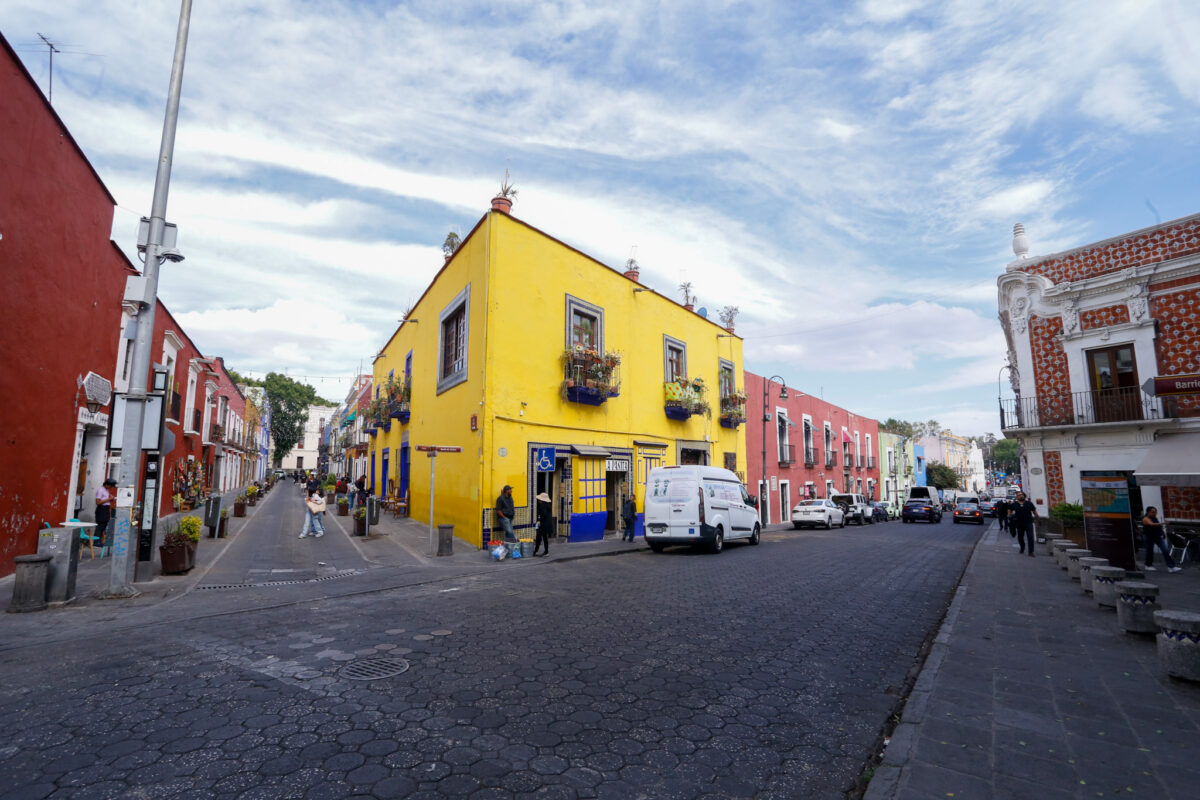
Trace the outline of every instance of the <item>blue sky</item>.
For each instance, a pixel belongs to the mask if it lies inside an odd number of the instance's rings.
[[[165,268],[159,292],[204,351],[243,371],[287,370],[337,399],[441,265],[440,243],[450,228],[466,233],[486,208],[507,165],[520,192],[514,214],[616,267],[635,249],[645,283],[672,297],[683,279],[693,283],[701,306],[738,305],[747,366],[867,416],[936,419],[960,433],[995,431],[996,378],[1006,351],[996,317],[995,279],[1009,261],[1012,223],[1025,222],[1034,256],[1061,250],[1196,212],[1200,169],[1200,5],[1182,0],[1022,2],[620,2],[396,3],[197,0],[193,11],[168,218],[178,224],[185,263]],[[138,217],[149,212],[178,4],[10,0],[0,7],[0,28],[45,90],[48,62],[37,32],[61,45],[54,64],[54,105],[119,202],[112,237],[132,253]]]

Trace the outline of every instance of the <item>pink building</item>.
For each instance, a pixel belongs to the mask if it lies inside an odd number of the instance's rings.
[[[878,422],[834,405],[788,386],[785,399],[781,396],[784,386],[777,381],[766,382],[764,377],[745,371],[744,376],[747,397],[747,485],[752,491],[757,487],[760,504],[760,516],[765,524],[791,521],[791,507],[805,497],[827,497],[836,492],[856,492],[873,499],[879,499]],[[766,411],[763,415],[764,387],[766,391]]]

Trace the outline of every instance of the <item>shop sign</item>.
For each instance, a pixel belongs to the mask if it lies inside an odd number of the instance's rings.
[[[1149,378],[1142,386],[1144,393],[1155,396],[1173,396],[1195,394],[1200,393],[1200,373],[1194,374]]]
[[[627,459],[606,459],[606,472],[628,472],[630,469],[630,461]]]

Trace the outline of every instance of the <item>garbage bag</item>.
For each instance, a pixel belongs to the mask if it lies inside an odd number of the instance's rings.
[[[507,549],[502,545],[498,545],[491,551],[492,555],[495,560],[502,560],[506,557],[507,553]]]

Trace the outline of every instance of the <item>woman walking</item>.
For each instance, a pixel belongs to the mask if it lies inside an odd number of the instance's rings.
[[[552,513],[552,503],[547,493],[543,492],[536,495],[536,505],[537,523],[535,545],[533,555],[537,557],[539,547],[544,547],[543,557],[548,555],[548,541],[554,525]]]
[[[1168,571],[1173,573],[1181,570],[1172,559],[1165,538],[1165,525],[1158,519],[1156,507],[1149,506],[1142,521],[1145,544],[1145,571],[1156,571],[1153,565],[1153,555],[1154,547],[1158,547],[1162,554],[1167,565]]]

